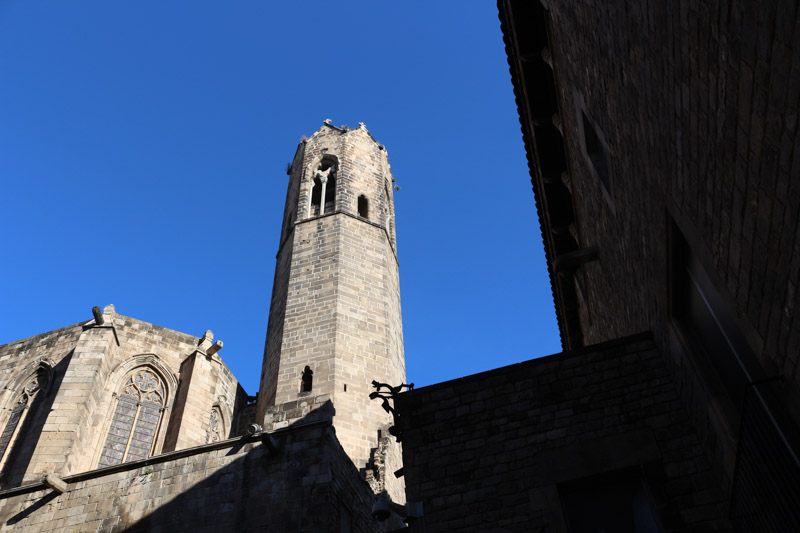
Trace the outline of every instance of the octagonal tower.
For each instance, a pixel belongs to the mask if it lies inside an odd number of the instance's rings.
[[[394,224],[393,181],[386,152],[361,123],[357,129],[337,128],[326,121],[322,128],[300,144],[288,172],[290,176],[275,273],[257,409],[258,421],[265,421],[271,406],[329,397],[335,409],[334,424],[340,442],[357,467],[364,468],[378,444],[378,431],[392,424],[391,416],[383,410],[379,402],[369,400],[373,380],[397,385],[404,382],[405,374],[398,269]]]

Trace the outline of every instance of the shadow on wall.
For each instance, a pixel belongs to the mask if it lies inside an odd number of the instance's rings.
[[[61,494],[38,483],[27,489],[16,489],[0,498],[0,520],[4,525],[40,531],[60,531],[67,527],[117,532],[262,530],[277,531],[320,531],[366,533],[389,531],[404,526],[397,518],[378,523],[370,514],[376,498],[369,485],[339,444],[332,424],[333,404],[329,401],[288,427],[269,433],[251,435],[66,477],[67,490]]]
[[[337,454],[346,457],[338,444],[331,423],[334,409],[329,402],[288,428],[272,433],[277,449],[271,451],[257,435],[231,440],[66,477],[68,490],[63,493],[40,486],[30,491],[7,495],[0,500],[0,509],[14,513],[2,517],[3,525],[46,531],[58,531],[69,525],[97,528],[106,531],[173,531],[274,529],[281,531],[316,530],[323,524],[336,524],[341,483],[332,484],[332,464]],[[350,463],[349,469],[357,476],[356,468]],[[362,489],[369,490],[365,482],[361,480]],[[86,513],[87,506],[91,506],[96,510]]]
[[[315,523],[316,514],[328,512],[331,487],[320,475],[328,470],[326,434],[331,425],[319,423],[331,420],[333,406],[329,403],[275,436],[280,448],[275,454],[256,441],[245,439],[226,448],[143,468],[137,473],[131,472],[129,489],[113,497],[113,515],[119,516],[118,524],[123,526],[139,519],[132,510],[138,506],[149,510],[155,507],[159,498],[171,499],[126,529],[131,532],[196,530],[205,528],[243,530],[271,525],[287,531],[307,529]],[[140,484],[142,490],[129,490]]]
[[[43,429],[73,354],[73,350],[52,368],[52,382],[45,387],[44,394],[38,394],[27,408],[29,414],[24,417],[12,440],[9,444],[8,454],[0,472],[0,488],[4,489],[18,486],[22,483],[31,461],[34,452],[38,444]],[[15,396],[9,401],[14,402],[19,398]],[[7,406],[9,410],[13,407]]]
[[[341,448],[331,423],[334,412],[333,404],[329,401],[285,429],[271,433],[279,448],[273,451],[253,438],[245,438],[229,447],[161,464],[130,473],[130,488],[114,497],[114,513],[120,517],[115,529],[139,519],[125,532],[218,530],[323,531],[382,531],[381,525],[370,517],[374,496],[369,486]],[[137,508],[153,509],[161,501],[170,499],[140,519],[134,513]]]
[[[6,525],[13,526],[20,522],[29,516],[33,515],[36,511],[44,507],[51,502],[58,498],[59,493],[54,491],[47,494],[29,506],[10,518],[6,521]]]

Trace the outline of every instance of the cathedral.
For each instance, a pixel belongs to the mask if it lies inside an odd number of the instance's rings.
[[[405,379],[398,268],[394,227],[393,182],[386,151],[362,125],[355,129],[337,128],[327,121],[315,134],[301,142],[291,164],[269,315],[260,388],[256,396],[247,395],[221,358],[223,344],[208,330],[199,337],[167,329],[119,314],[113,305],[91,309],[90,319],[0,347],[0,370],[3,382],[0,481],[0,513],[4,528],[25,531],[218,531],[226,529],[285,531],[386,531],[404,524],[397,516],[379,523],[371,514],[378,497],[398,505],[405,501],[400,446],[391,436],[392,412],[370,398],[376,383],[401,384]]]
[[[196,338],[96,307],[76,324],[0,347],[0,528],[17,531],[202,531],[239,530],[357,532],[762,532],[800,531],[800,318],[800,236],[800,134],[797,126],[800,73],[800,10],[791,3],[747,0],[665,3],[616,0],[604,3],[498,0],[500,20],[530,173],[532,197],[543,239],[563,352],[418,389],[406,385],[391,171],[385,149],[363,126],[337,128],[328,122],[299,146],[290,167],[259,389],[254,397],[243,390],[222,360],[222,345],[209,330]]]

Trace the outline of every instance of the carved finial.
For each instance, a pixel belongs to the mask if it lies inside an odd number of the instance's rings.
[[[207,350],[212,344],[214,338],[214,334],[211,330],[207,330],[203,335],[199,341],[198,345],[203,351]]]
[[[116,313],[115,308],[116,307],[112,304],[108,304],[110,305],[105,306],[104,311],[103,309],[104,314],[112,314],[112,315]]]
[[[362,128],[365,128],[365,124],[362,122],[358,122],[358,126]]]
[[[324,120],[324,124],[329,125],[332,123],[331,119],[327,118]]]

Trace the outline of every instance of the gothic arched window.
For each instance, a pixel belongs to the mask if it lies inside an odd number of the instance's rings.
[[[324,213],[333,213],[335,210],[335,201],[336,179],[332,172],[328,179],[327,185],[325,189],[325,206]]]
[[[322,185],[321,181],[319,177],[315,177],[311,196],[311,209],[310,216],[316,216],[320,214],[321,197]]]
[[[219,407],[215,405],[212,407],[209,418],[209,426],[206,432],[206,444],[216,442],[223,440],[223,420],[221,411]]]
[[[335,159],[326,156],[319,165],[313,174],[313,183],[311,193],[311,199],[309,212],[309,216],[316,216],[335,212],[336,178],[335,174],[336,170],[335,164]]]
[[[0,481],[5,481],[22,447],[22,441],[30,432],[30,427],[37,411],[47,393],[51,379],[50,372],[45,368],[40,366],[35,373],[25,380],[23,388],[10,409],[10,415],[0,436],[0,458],[3,462],[2,471],[0,475]]]
[[[156,435],[159,429],[166,398],[166,388],[162,380],[152,369],[146,367],[137,369],[128,375],[120,392],[116,398],[117,402],[99,462],[99,467],[115,465],[124,462],[139,460],[149,457],[153,450]]]

